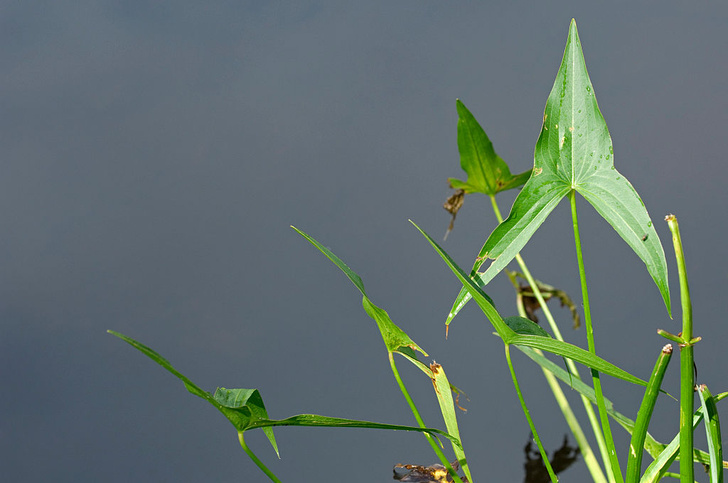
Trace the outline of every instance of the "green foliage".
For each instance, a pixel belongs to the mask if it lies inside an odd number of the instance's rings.
[[[351,428],[381,429],[423,432],[442,436],[451,440],[456,446],[461,446],[459,439],[441,430],[430,428],[421,428],[323,416],[311,414],[296,415],[282,420],[269,420],[261,395],[257,389],[235,389],[217,388],[213,395],[206,392],[177,370],[164,358],[155,351],[128,336],[109,330],[107,332],[125,341],[183,381],[187,390],[193,394],[207,401],[221,412],[228,419],[238,432],[243,432],[253,429],[262,428],[277,453],[278,449],[273,435],[272,426],[305,426]]]
[[[612,142],[587,72],[576,23],[572,20],[561,65],[546,105],[541,132],[536,144],[533,169],[515,176],[496,153],[486,133],[463,103],[457,100],[459,160],[468,180],[448,179],[460,195],[480,193],[490,196],[497,219],[502,220],[494,197],[502,191],[523,186],[507,218],[498,225],[485,242],[470,272],[466,273],[432,237],[415,225],[463,286],[446,321],[447,325],[468,301],[473,298],[503,344],[514,387],[551,480],[556,483],[559,469],[551,466],[522,393],[509,350],[515,346],[541,367],[576,439],[595,482],[622,482],[621,468],[609,425],[610,418],[632,435],[628,453],[626,483],[655,482],[666,476],[678,476],[683,483],[692,483],[694,461],[707,465],[711,483],[723,483],[723,469],[721,433],[716,403],[728,394],[712,395],[705,385],[697,385],[693,378],[693,350],[700,337],[694,337],[689,289],[677,220],[671,215],[666,220],[672,233],[680,283],[683,330],[677,336],[660,329],[659,334],[680,345],[680,430],[669,444],[660,443],[647,431],[670,359],[671,349],[663,349],[647,382],[596,355],[574,193],[586,199],[642,260],[661,294],[669,314],[671,309],[665,254],[647,210],[633,186],[614,167]],[[473,482],[460,435],[452,392],[461,393],[449,380],[442,366],[434,362],[428,366],[417,359],[417,352],[429,356],[411,337],[392,321],[388,313],[369,299],[360,276],[327,248],[303,231],[293,228],[337,266],[361,293],[363,309],[376,323],[384,343],[392,373],[417,422],[417,427],[304,414],[278,420],[270,419],[258,389],[218,389],[212,394],[204,391],[153,350],[131,338],[114,331],[109,332],[127,342],[181,380],[189,392],[209,402],[225,416],[237,430],[240,444],[249,457],[273,481],[279,481],[248,447],[243,436],[246,431],[262,428],[277,454],[278,449],[273,432],[274,426],[305,426],[415,431],[424,434],[443,466],[418,467],[433,474],[438,469],[437,481]],[[572,320],[579,321],[576,306],[568,295],[532,278],[519,253],[551,212],[567,196],[571,204],[588,350],[564,341],[544,300],[553,295],[570,304]],[[529,304],[543,309],[555,337],[533,321],[521,316],[503,317],[483,288],[515,258],[529,284]],[[429,377],[440,407],[446,431],[426,426],[397,369],[394,354],[399,354]],[[647,387],[635,421],[616,410],[601,388],[601,373]],[[593,434],[600,449],[604,471],[594,456],[568,402],[561,391],[558,381],[581,395]],[[694,448],[693,430],[702,420],[706,429],[708,452]],[[450,439],[457,462],[450,464],[437,437]],[[592,387],[579,377],[574,361],[590,368]],[[541,351],[557,355],[566,361],[566,371]],[[640,471],[644,450],[654,459],[645,471]],[[680,475],[669,472],[672,462],[680,460]],[[693,406],[696,387],[702,405],[695,412]],[[483,273],[478,271],[487,258],[494,260]],[[522,290],[515,281],[516,274],[509,273],[522,301]],[[446,207],[455,217],[459,204]],[[600,422],[595,418],[592,404],[598,407]],[[459,466],[466,475],[461,478],[455,470]],[[519,314],[526,313],[521,302]]]
[[[490,140],[483,129],[474,117],[461,101],[457,99],[456,106],[459,118],[457,128],[457,138],[461,167],[468,174],[467,182],[452,178],[447,179],[453,189],[462,189],[466,194],[475,193],[481,193],[494,196],[499,192],[519,187],[524,184],[531,174],[531,170],[525,172],[518,175],[512,175],[508,166],[501,157],[497,155]]]
[[[663,248],[645,206],[630,182],[615,169],[612,142],[604,119],[599,109],[593,87],[588,74],[575,22],[572,21],[562,62],[546,105],[541,133],[536,144],[533,173],[517,197],[507,219],[496,228],[486,241],[478,256],[473,270],[477,270],[487,258],[494,260],[485,272],[479,275],[481,285],[486,285],[511,262],[562,199],[574,191],[582,195],[615,230],[643,261],[660,291],[668,311],[671,311],[666,262]],[[469,298],[461,291],[448,318],[448,324]],[[480,151],[486,151],[491,142],[488,140]]]
[[[659,356],[648,383],[633,431],[629,449],[626,479],[629,482],[635,482],[639,481],[643,451],[647,434],[648,425],[652,415],[667,367],[672,355],[672,346],[668,344],[662,350]]]
[[[710,392],[704,383],[696,388],[700,399],[704,417],[704,421],[710,458],[709,469],[712,483],[723,483],[722,458],[722,441],[719,417],[715,399]]]

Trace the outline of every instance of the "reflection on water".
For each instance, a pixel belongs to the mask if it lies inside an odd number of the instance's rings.
[[[550,483],[550,478],[540,453],[537,447],[530,438],[524,449],[526,460],[524,466],[526,475],[523,483]],[[565,470],[577,461],[580,451],[578,447],[573,447],[569,446],[567,436],[564,436],[563,445],[555,451],[549,461],[554,471],[557,475]]]
[[[397,464],[394,468],[393,479],[404,482],[413,483],[453,483],[452,479],[443,465],[439,464],[434,464],[430,466],[424,466],[408,464]],[[537,447],[530,438],[524,449],[526,460],[524,464],[525,474],[524,483],[550,483],[550,478]],[[576,446],[569,446],[568,439],[565,434],[562,446],[555,451],[549,461],[554,471],[557,475],[573,465],[578,459],[581,450]],[[459,470],[459,465],[457,461],[451,463],[455,471]],[[467,477],[461,476],[462,483],[468,483]]]

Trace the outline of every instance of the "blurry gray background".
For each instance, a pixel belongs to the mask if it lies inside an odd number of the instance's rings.
[[[407,219],[441,239],[450,217],[440,206],[449,194],[446,177],[464,178],[457,151],[455,98],[460,98],[476,116],[514,173],[530,169],[545,102],[560,63],[571,17],[576,17],[591,78],[613,139],[616,167],[632,182],[650,211],[667,251],[675,311],[672,322],[643,264],[585,201],[579,202],[599,354],[646,378],[665,340],[655,334],[659,327],[678,333],[680,314],[675,265],[664,216],[674,212],[681,223],[693,295],[699,378],[716,393],[726,389],[723,309],[726,281],[725,246],[728,6],[720,2],[615,2],[611,4],[499,2],[376,1],[364,2],[204,2],[77,1],[0,3],[0,254],[0,459],[6,481],[267,481],[238,446],[235,431],[223,417],[156,364],[104,331],[114,329],[148,344],[208,391],[217,386],[259,388],[272,418],[308,413],[415,425],[391,375],[376,324],[363,313],[357,291],[333,265],[288,227],[293,223],[331,248],[362,276],[371,297],[436,360],[470,397],[460,428],[473,471],[479,481],[512,482],[523,480],[523,451],[530,434],[508,376],[501,343],[475,306],[466,308],[444,341],[444,319],[459,283]],[[420,434],[362,430],[283,428],[277,430],[281,461],[259,433],[249,435],[249,444],[283,481],[385,482],[395,463],[431,464],[437,460]],[[563,202],[522,253],[535,276],[580,297],[568,207]],[[487,198],[470,195],[444,247],[467,269],[495,223]],[[567,429],[536,366],[517,352],[514,359],[536,422],[550,451],[558,448]],[[399,366],[429,425],[442,426],[430,382],[403,360]],[[604,377],[605,393],[632,418],[641,399],[641,388]],[[668,441],[677,429],[677,403],[663,396],[650,432]],[[507,279],[499,277],[487,289],[505,315],[515,315],[514,296]],[[568,330],[568,312],[557,310],[568,340],[586,346],[585,332]],[[586,481],[582,462],[562,475],[562,481]],[[677,357],[665,385],[677,394]],[[626,455],[627,434],[614,425],[621,451]],[[506,215],[515,192],[498,198]]]

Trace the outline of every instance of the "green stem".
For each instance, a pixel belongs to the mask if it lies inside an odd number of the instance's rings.
[[[530,414],[520,389],[510,355],[510,345],[505,343],[505,353],[507,361],[516,391],[522,407],[535,441],[538,447],[544,464],[550,476],[552,482],[557,483],[558,479],[551,465],[547,454],[541,442]]]
[[[635,483],[639,482],[642,465],[642,459],[644,451],[644,445],[648,428],[659,393],[664,376],[673,351],[672,345],[667,344],[662,350],[653,370],[641,404],[632,434],[626,472],[625,474],[627,483]]]
[[[420,428],[427,428],[414,402],[408,392],[401,378],[395,363],[392,352],[388,352],[390,366],[398,385],[410,408]],[[447,469],[454,481],[454,483],[463,483],[449,461],[442,451],[440,447],[435,440],[430,434],[425,432],[424,435],[441,462]]]
[[[681,293],[682,323],[682,339],[687,342],[681,346],[680,360],[681,374],[680,407],[680,465],[681,483],[694,482],[694,467],[692,455],[693,451],[693,429],[691,424],[694,405],[694,363],[692,323],[692,309],[684,256],[678,223],[675,215],[668,215],[665,219],[671,232],[677,263]]]
[[[240,444],[243,449],[255,464],[268,476],[270,480],[278,483],[282,482],[263,464],[246,444],[244,438],[244,432],[239,430],[238,435]]]
[[[588,349],[592,354],[596,355],[592,322],[591,318],[589,298],[586,280],[584,264],[579,231],[575,192],[573,189],[569,195],[576,250],[581,284],[585,323],[588,343]],[[610,463],[615,481],[618,483],[623,483],[623,479],[613,439],[603,396],[599,372],[591,368],[592,377],[602,429],[607,447]]]
[[[571,431],[575,438],[594,483],[607,483],[606,479],[590,445],[561,388],[553,374],[542,368],[545,377]],[[542,310],[549,324],[555,338],[560,341],[565,341],[554,318],[544,299],[542,294],[521,255],[517,254],[515,258]],[[581,399],[589,420],[608,474],[611,481],[611,467],[608,462],[609,458],[600,425],[591,403],[586,396],[580,395]],[[503,219],[494,195],[490,196],[493,209],[498,222],[502,223]],[[567,367],[573,376],[580,379],[576,364],[570,359],[566,359]]]

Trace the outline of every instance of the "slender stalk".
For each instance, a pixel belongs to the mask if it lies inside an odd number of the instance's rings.
[[[668,344],[663,347],[653,370],[641,404],[632,434],[626,472],[625,475],[627,483],[635,483],[639,482],[645,441],[649,424],[664,376],[673,351],[672,345]]]
[[[240,444],[243,449],[255,464],[268,476],[270,480],[277,483],[281,483],[281,481],[264,465],[250,449],[245,442],[244,437],[244,432],[239,430],[238,435]]]
[[[553,483],[557,483],[558,479],[551,465],[547,454],[541,442],[530,414],[520,389],[510,355],[510,345],[505,343],[505,353],[507,361],[512,377],[515,388],[523,410],[536,443],[538,447],[544,464],[548,472]]]
[[[388,355],[391,368],[398,385],[410,408],[420,428],[427,428],[414,402],[408,392],[400,376],[393,357],[393,353],[389,351]],[[443,465],[445,466],[453,479],[455,483],[463,483],[434,438],[428,433],[423,433],[426,438]]]
[[[680,361],[681,373],[680,408],[680,467],[681,483],[692,483],[694,479],[694,465],[692,456],[694,443],[693,438],[692,417],[694,406],[694,364],[692,320],[692,309],[684,256],[678,223],[675,215],[668,215],[665,219],[671,232],[677,263],[681,293],[682,323],[682,332],[681,336],[685,343],[681,345]]]
[[[585,462],[595,483],[606,483],[606,479],[582,430],[575,418],[573,427],[566,412],[561,409],[578,443]],[[606,443],[601,429],[599,420],[589,399],[583,395],[580,396],[595,438],[610,481],[614,481]],[[541,307],[553,333],[555,340],[565,341],[535,281],[519,253],[516,259],[534,294]],[[565,359],[571,376],[581,379],[575,363],[570,359]],[[552,374],[547,371],[543,371],[548,380]]]
[[[579,231],[575,192],[573,189],[569,195],[576,250],[581,284],[585,323],[589,352],[596,355],[588,292],[586,280],[584,264]],[[623,483],[623,479],[613,439],[603,396],[599,372],[591,368],[591,371],[597,404],[603,432],[609,455],[609,459],[615,481],[618,483]]]
[[[561,388],[555,376],[547,370],[542,369],[545,377],[571,431],[575,438],[594,483],[607,483],[606,479],[590,445]],[[542,310],[549,324],[554,336],[557,340],[565,341],[548,306],[536,282],[521,255],[517,254],[515,258]],[[597,416],[591,403],[585,395],[580,396],[594,434],[610,480],[613,480],[607,449]],[[490,196],[493,209],[498,223],[502,223],[503,219],[494,195]],[[572,376],[581,379],[576,366],[572,359],[566,359],[567,366]]]

